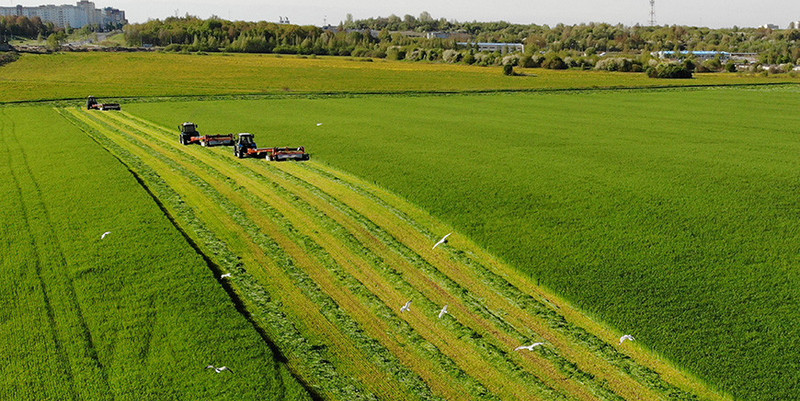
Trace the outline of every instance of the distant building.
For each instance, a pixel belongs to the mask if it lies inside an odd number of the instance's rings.
[[[775,24],[765,24],[760,27],[760,28],[774,30],[779,29],[779,26]]]
[[[800,20],[796,21],[794,21],[789,23],[788,29],[800,29]]]
[[[77,2],[75,6],[71,5],[47,5],[28,7],[19,5],[12,7],[0,7],[0,16],[23,16],[29,18],[39,17],[46,22],[52,22],[55,26],[63,28],[68,26],[74,28],[79,28],[89,25],[96,25],[102,28],[110,25],[119,26],[127,24],[124,11],[109,7],[102,9],[96,9],[94,3],[86,0],[82,0]]]
[[[717,57],[724,62],[732,59],[739,60],[746,60],[750,62],[755,62],[758,57],[758,53],[734,53],[719,51],[661,51],[650,53],[655,57],[666,59],[675,59],[684,58],[692,55],[695,59],[704,60],[712,59]]]
[[[452,39],[460,41],[466,41],[471,39],[470,35],[465,32],[447,32],[438,31],[434,32],[426,32],[426,39]]]
[[[499,52],[502,54],[513,52],[524,52],[524,45],[520,43],[492,43],[480,42],[476,43],[466,42],[458,42],[457,44],[460,46],[472,47],[473,46],[477,47],[479,51]]]

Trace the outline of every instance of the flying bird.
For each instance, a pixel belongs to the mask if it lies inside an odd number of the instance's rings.
[[[101,235],[101,239],[104,239],[107,235],[111,233],[109,230],[108,232],[106,232]]]
[[[444,306],[439,313],[438,318],[441,319],[444,315],[449,313],[448,311],[448,307],[449,306],[445,305]]]
[[[231,277],[231,273],[225,273],[220,276],[220,279],[223,279]]]
[[[632,341],[636,340],[635,339],[633,336],[628,334],[629,335],[624,335],[621,337],[620,338],[620,343],[618,344],[622,345],[623,342],[627,340]]]
[[[544,343],[542,342],[537,342],[527,346],[520,346],[516,348],[515,347],[515,351],[523,350],[527,350],[532,351],[535,347],[544,345]]]
[[[432,249],[434,249],[438,246],[442,244],[447,242],[447,238],[453,233],[451,232],[446,235],[434,245]]]
[[[233,371],[229,368],[225,366],[220,367],[216,367],[212,365],[208,365],[207,367],[206,365],[206,369],[215,369],[213,370],[217,373],[221,373],[224,371],[228,371],[231,373],[233,373]]]
[[[412,302],[410,299],[400,310],[401,312],[405,312],[410,311],[410,307]]]

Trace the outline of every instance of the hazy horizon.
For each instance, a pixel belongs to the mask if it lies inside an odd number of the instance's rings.
[[[429,1],[411,0],[400,3],[383,4],[362,0],[345,0],[332,4],[309,0],[281,1],[232,0],[228,2],[176,0],[168,3],[151,0],[140,1],[126,0],[94,0],[97,8],[112,7],[124,10],[129,21],[133,23],[187,14],[205,18],[215,15],[223,19],[254,21],[278,21],[280,17],[288,17],[293,24],[321,26],[326,22],[333,25],[345,20],[348,13],[355,19],[411,15],[417,17],[425,10],[435,19],[488,22],[499,21],[522,24],[554,25],[561,23],[570,25],[590,22],[629,25],[649,25],[650,0],[593,1],[587,0],[567,0],[554,4],[550,2],[528,2],[520,0],[503,0],[490,3],[465,0],[456,6],[449,2],[438,0]],[[683,25],[715,28],[734,27],[757,27],[768,23],[778,25],[782,30],[791,22],[800,20],[800,1],[789,4],[784,0],[765,0],[756,5],[751,1],[740,0],[699,2],[686,0],[655,0],[656,25]],[[75,1],[0,0],[1,6],[56,4],[75,4]]]

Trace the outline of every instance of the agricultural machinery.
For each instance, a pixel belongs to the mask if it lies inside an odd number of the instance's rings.
[[[190,122],[186,122],[179,125],[180,134],[179,135],[179,140],[181,144],[186,145],[197,143],[204,147],[218,145],[230,146],[234,144],[234,138],[233,134],[205,135],[201,135],[199,131],[197,131],[197,124]]]
[[[249,133],[239,133],[234,146],[234,155],[239,158],[251,157],[258,158],[262,157],[272,161],[295,160],[309,160],[310,156],[303,147],[292,148],[288,147],[258,148],[254,140],[254,135]]]
[[[94,96],[89,96],[87,100],[87,110],[103,110],[101,111],[110,110],[121,110],[120,104],[116,103],[99,103]]]

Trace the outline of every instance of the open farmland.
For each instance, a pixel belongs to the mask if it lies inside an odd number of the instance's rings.
[[[727,399],[658,358],[636,343],[617,344],[620,333],[595,323],[456,232],[449,243],[432,250],[431,245],[450,228],[405,201],[373,185],[319,163],[267,163],[262,160],[234,158],[230,149],[179,145],[174,130],[127,113],[101,113],[69,108],[60,112],[141,176],[170,214],[223,271],[232,273],[231,286],[255,319],[284,352],[292,369],[300,373],[324,399],[405,399],[499,399],[594,400]],[[515,347],[537,341],[546,343],[532,352],[514,352]],[[450,314],[437,318],[442,305],[448,305]],[[414,301],[409,312],[399,311],[407,300]]]
[[[798,399],[800,377],[797,373],[800,281],[797,256],[800,239],[798,192],[800,141],[797,114],[800,104],[797,86],[770,88],[594,92],[590,93],[427,97],[379,97],[183,103],[130,105],[130,112],[166,127],[185,120],[197,121],[206,132],[250,131],[261,145],[304,144],[321,160],[392,190],[441,219],[542,284],[614,327],[635,334],[646,346],[740,398],[753,400]]]
[[[237,400],[275,398],[307,401],[310,397],[217,284],[207,263],[197,254],[124,166],[50,108],[5,108],[0,108],[0,192],[4,204],[0,211],[0,268],[5,279],[0,289],[0,350],[0,400],[70,400],[217,399]],[[209,364],[226,365],[238,372],[234,375],[218,374],[204,368]]]
[[[80,98],[91,95],[102,97],[221,95],[244,94],[340,93],[371,92],[391,93],[420,91],[424,92],[573,89],[579,88],[746,84],[761,83],[799,82],[800,78],[781,75],[766,77],[732,74],[697,74],[692,80],[673,80],[651,79],[642,74],[532,69],[524,72],[531,76],[510,77],[502,75],[499,67],[492,68],[473,66],[389,61],[379,59],[372,62],[336,57],[301,58],[296,56],[229,54],[191,55],[151,53],[61,53],[49,55],[23,55],[20,60],[0,68],[0,102]]]

